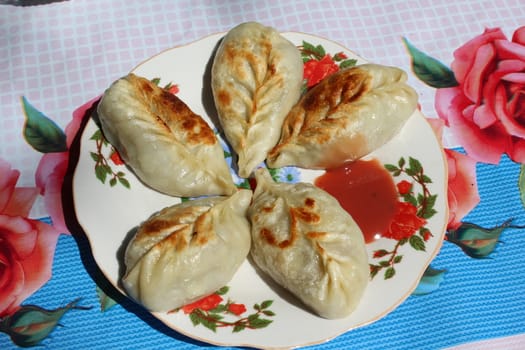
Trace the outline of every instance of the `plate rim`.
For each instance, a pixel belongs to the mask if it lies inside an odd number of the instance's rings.
[[[399,296],[396,302],[375,317],[363,322],[348,327],[341,331],[334,331],[333,335],[326,336],[316,341],[310,341],[306,343],[294,344],[287,346],[270,347],[264,346],[265,349],[293,349],[306,346],[316,345],[328,342],[352,330],[363,327],[378,321],[393,311],[407,299],[416,288],[426,269],[440,252],[442,247],[449,216],[449,209],[447,197],[448,171],[447,161],[442,139],[435,135],[441,154],[440,158],[443,166],[443,183],[444,191],[441,195],[445,197],[444,202],[444,216],[442,227],[433,238],[440,239],[432,253],[427,256],[426,263],[421,268],[414,283],[407,290],[403,295]],[[81,229],[81,233],[87,241],[90,248],[89,253],[96,266],[110,285],[125,298],[136,304],[124,291],[119,285],[112,282],[113,278],[99,262],[93,253],[96,249],[90,235],[77,214],[76,205],[78,200],[75,188],[79,161],[85,147],[82,143],[83,136],[89,124],[94,122],[91,115],[86,114],[83,118],[86,120],[77,132],[78,142],[78,158],[72,163],[71,188],[72,201],[77,224],[76,231]],[[160,322],[173,331],[181,334],[191,339],[208,344],[220,346],[252,347],[261,348],[261,345],[248,342],[238,343],[232,342],[216,341],[201,337],[190,332],[179,326],[169,323],[161,316],[166,313],[151,312],[146,310]],[[130,73],[158,57],[181,48],[187,48],[197,43],[213,39],[220,40],[227,32],[219,31],[186,43],[167,48],[143,60],[131,69]],[[335,40],[314,34],[297,31],[279,32],[284,35],[295,35],[319,39],[337,46],[354,55],[364,62],[370,62]],[[415,110],[418,117],[428,124],[428,128],[433,129],[427,118],[420,110]],[[97,99],[93,105],[99,104]]]

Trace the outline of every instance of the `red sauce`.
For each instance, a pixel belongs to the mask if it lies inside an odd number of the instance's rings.
[[[315,185],[323,189],[335,197],[346,211],[350,213],[363,232],[365,240],[368,243],[381,237],[381,233],[387,229],[396,212],[396,205],[398,198],[396,186],[390,174],[378,160],[374,159],[368,161],[358,160],[340,167],[328,170],[315,180]]]

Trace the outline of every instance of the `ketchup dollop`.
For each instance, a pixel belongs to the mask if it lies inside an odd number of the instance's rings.
[[[365,242],[369,243],[381,237],[381,233],[386,231],[396,212],[398,197],[396,186],[390,174],[376,158],[369,160],[359,160],[328,170],[314,181],[315,185],[329,193],[337,199],[342,207],[351,215],[363,232]]]

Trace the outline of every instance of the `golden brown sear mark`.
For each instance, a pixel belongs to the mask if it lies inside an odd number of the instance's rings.
[[[202,117],[193,112],[186,103],[183,102],[179,97],[160,87],[145,78],[137,76],[133,74],[129,74],[127,78],[130,84],[137,86],[142,93],[141,97],[145,104],[149,105],[152,111],[156,116],[154,121],[169,132],[177,132],[172,129],[177,129],[184,132],[184,139],[180,141],[190,144],[215,144],[217,140],[211,128]]]
[[[266,242],[271,245],[274,246],[284,249],[291,246],[294,242],[296,240],[296,236],[297,232],[295,230],[291,230],[290,232],[291,234],[289,239],[284,240],[280,242],[277,242],[277,240],[274,234],[270,229],[266,228],[262,228],[259,233]]]
[[[318,224],[320,221],[320,215],[312,211],[315,206],[315,200],[309,197],[304,200],[305,207],[292,207],[289,209],[290,221],[290,234],[289,238],[279,242],[273,232],[267,228],[262,228],[259,233],[265,241],[269,244],[283,249],[292,246],[301,233],[300,222],[303,222],[309,224]],[[315,239],[320,238],[327,234],[323,232],[312,232],[314,231],[305,233],[308,238]],[[273,206],[262,207],[262,211],[272,212],[274,208]]]

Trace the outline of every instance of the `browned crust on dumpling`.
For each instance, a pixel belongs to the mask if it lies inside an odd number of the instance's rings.
[[[260,54],[255,55],[252,50],[254,44],[253,40],[247,38],[242,41],[240,46],[239,42],[231,43],[227,43],[223,49],[223,56],[226,64],[231,68],[231,75],[236,77],[241,81],[247,81],[254,80],[253,86],[245,86],[250,93],[251,101],[245,101],[247,109],[249,109],[245,122],[249,125],[253,124],[255,115],[260,106],[258,96],[264,96],[264,92],[261,88],[267,89],[266,82],[271,82],[273,86],[283,87],[284,83],[282,76],[278,74],[275,65],[270,57],[272,50],[272,45],[270,40],[258,40],[257,43]],[[231,89],[217,89],[216,93],[217,103],[220,109],[225,111],[221,115],[221,119],[229,119],[235,115],[230,109],[234,100],[239,99],[241,95],[236,91],[232,84]],[[246,140],[241,140],[242,145]],[[261,61],[261,57],[267,58]],[[266,64],[262,63],[269,62]]]
[[[222,40],[215,54],[211,71],[211,87],[219,121],[223,129],[225,137],[237,155],[238,175],[247,179],[255,168],[266,159],[268,151],[277,144],[281,131],[282,123],[286,115],[300,97],[303,78],[303,67],[300,52],[292,42],[285,38],[276,30],[256,22],[245,22],[230,30]]]
[[[213,131],[202,117],[193,112],[184,102],[175,95],[159,87],[147,79],[137,76],[133,74],[129,74],[125,79],[135,87],[137,97],[142,99],[142,103],[151,107],[152,114],[156,116],[153,121],[165,129],[167,133],[172,133],[172,129],[176,128],[184,133],[186,142],[190,144],[203,144],[214,145],[217,141]]]
[[[270,245],[283,249],[285,249],[293,246],[296,240],[303,235],[307,238],[314,240],[321,238],[327,234],[326,232],[318,232],[314,231],[310,232],[305,232],[300,228],[301,222],[309,224],[318,224],[321,220],[320,216],[316,211],[314,198],[307,197],[304,202],[305,206],[303,207],[292,207],[289,209],[290,223],[290,231],[289,238],[278,242],[276,236],[270,228],[264,227],[261,229],[259,233],[264,240]],[[266,212],[271,212],[275,207],[263,207],[262,210]]]
[[[251,257],[256,266],[269,276],[277,283],[290,291],[320,316],[331,319],[346,317],[354,310],[362,295],[369,277],[368,259],[364,240],[360,229],[353,219],[340,205],[334,197],[309,183],[275,183],[267,169],[260,167],[255,172],[257,184],[253,197],[253,202],[247,213],[252,225],[251,231],[252,237]]]
[[[290,232],[290,237],[287,239],[278,242],[274,234],[269,228],[263,227],[259,232],[262,238],[270,245],[278,247],[282,249],[292,246],[295,241],[297,237],[295,230]]]
[[[168,312],[194,302],[228,284],[249,253],[251,242],[250,223],[246,215],[253,193],[246,189],[240,189],[229,197],[219,196],[208,196],[172,205],[155,213],[139,226],[134,236],[127,244],[124,257],[125,273],[122,277],[122,285],[129,296],[151,311],[160,312]]]
[[[299,208],[291,208],[290,213],[294,223],[300,221],[311,224],[315,224],[319,222],[320,220],[320,216],[316,213],[305,208],[297,207]]]
[[[263,40],[267,38],[266,34],[261,34],[261,39],[257,41],[257,48],[260,52],[259,56],[253,53],[254,42],[252,38],[246,38],[241,42],[227,43],[224,47],[223,54],[227,64],[231,65],[233,75],[241,79],[247,79],[249,78],[248,74],[253,74],[258,83],[268,79],[268,77],[275,74],[275,68],[271,61],[267,60],[270,63],[266,66],[267,70],[258,70],[257,67],[262,67],[261,62],[261,57],[269,57],[273,47],[270,40]],[[247,62],[249,67],[253,70],[244,69],[248,66],[242,64],[237,64],[240,62]]]
[[[313,88],[305,93],[298,103],[294,106],[285,119],[279,141],[275,147],[269,152],[266,160],[269,167],[276,168],[286,166],[295,166],[312,169],[326,169],[336,167],[364,156],[376,150],[394,138],[417,108],[417,92],[407,84],[407,75],[402,69],[376,64],[364,64],[358,66],[341,70],[326,78]]]
[[[146,241],[154,237],[158,236],[160,232],[168,231],[165,238],[155,244],[154,249],[161,251],[174,248],[178,252],[186,249],[190,246],[204,246],[212,237],[212,224],[208,212],[209,208],[203,207],[199,208],[191,207],[186,208],[179,208],[176,215],[169,216],[165,215],[166,211],[171,209],[165,209],[141,224],[137,233],[135,240],[139,241],[143,240]]]
[[[282,148],[286,146],[292,139],[309,144],[316,144],[320,145],[332,142],[338,136],[338,130],[344,130],[349,121],[347,118],[332,118],[339,109],[344,108],[346,117],[352,115],[352,102],[356,101],[370,90],[371,82],[371,77],[366,71],[356,68],[350,68],[339,72],[328,77],[306,93],[292,109],[285,120],[280,141],[269,153],[269,158],[277,157]],[[356,134],[354,147],[359,147],[360,137]]]
[[[214,232],[212,223],[211,218],[208,212],[199,217],[196,221],[194,229],[191,236],[191,240],[192,244],[199,246],[203,246],[207,244],[215,235],[211,234],[211,232]]]

